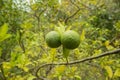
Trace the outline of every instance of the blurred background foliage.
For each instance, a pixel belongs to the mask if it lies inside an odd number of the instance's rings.
[[[56,26],[60,26],[61,25],[65,26],[67,30],[71,29],[77,31],[80,35],[81,42],[79,47],[71,52],[68,59],[71,61],[78,60],[89,56],[93,56],[101,54],[103,52],[114,50],[120,47],[120,0],[0,0],[0,56],[0,80],[39,80],[36,75],[36,69],[41,65],[47,63],[57,62],[58,63],[67,61],[62,57],[62,48],[60,47],[56,49],[52,49],[47,46],[45,42],[45,36],[49,31],[54,30]],[[67,66],[62,65],[52,66],[48,66],[41,69],[38,74],[43,80],[47,79],[50,80],[120,80],[120,55],[117,54],[90,61],[84,63]]]

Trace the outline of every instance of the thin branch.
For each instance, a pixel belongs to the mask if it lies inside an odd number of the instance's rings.
[[[47,10],[47,6],[45,9],[40,12],[39,16],[40,16]]]
[[[75,12],[70,16],[65,19],[65,24],[67,24],[68,20],[76,15],[80,10],[79,8],[76,12]]]
[[[92,8],[79,1],[78,1],[82,6],[89,10],[92,10]]]
[[[74,6],[78,8],[79,9],[70,16],[66,18],[64,22],[66,23],[64,24],[67,24],[68,20],[73,17],[80,11],[80,7],[73,2],[71,1],[73,0],[70,0],[70,1]]]
[[[81,4],[81,5],[89,10],[91,10],[93,9],[88,6],[84,4],[79,1],[77,3]],[[72,0],[70,0],[71,3],[79,9],[80,9],[79,5],[75,4]],[[84,9],[84,8],[83,7],[83,9]]]
[[[19,40],[18,41],[19,45],[23,51],[24,54],[26,50],[24,45],[22,37],[24,33],[25,32],[20,32],[19,30]]]
[[[3,78],[3,80],[6,80],[6,77],[3,69],[3,65],[1,63],[0,68]]]
[[[96,56],[89,57],[82,59],[74,61],[72,61],[68,63],[50,63],[44,64],[38,67],[38,69],[36,71],[36,75],[39,79],[38,71],[43,67],[53,65],[71,65],[81,63],[86,61],[90,61],[91,60],[96,59],[110,55],[115,54],[120,54],[120,49],[116,49],[116,50],[105,52],[100,54]]]
[[[49,69],[46,71],[46,75],[48,75],[54,67],[55,66],[50,65]],[[54,63],[55,57],[55,53],[53,56],[52,63]]]
[[[79,11],[83,9],[84,8],[81,8],[71,0],[70,1],[74,6],[78,8],[78,10],[76,10],[73,14],[66,18],[64,22],[65,22],[66,25],[68,21],[68,20],[76,15]],[[90,7],[82,3],[80,3],[80,4],[89,10],[92,10]]]
[[[71,0],[70,1],[71,3],[79,9],[81,8]]]

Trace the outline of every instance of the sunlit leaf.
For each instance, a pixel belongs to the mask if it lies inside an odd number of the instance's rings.
[[[26,58],[25,54],[19,54],[17,60],[17,62],[23,64],[25,60],[25,56]]]
[[[108,64],[107,65],[113,64],[115,61],[116,60],[110,60],[104,63]]]
[[[56,54],[56,49],[54,48],[53,47],[50,51],[50,52],[52,56]]]
[[[34,11],[38,9],[38,4],[32,4],[31,7],[33,11],[34,9]]]
[[[106,47],[109,46],[110,42],[108,39],[106,42],[105,40],[105,45]]]
[[[36,76],[31,75],[30,76],[27,80],[32,80],[37,77],[34,77]]]
[[[114,50],[114,47],[110,45],[106,47],[108,50]]]
[[[114,44],[115,46],[119,46],[120,42],[119,40],[115,40]]]
[[[65,58],[69,56],[70,50],[65,48],[64,46],[63,49],[63,55]]]
[[[4,25],[0,27],[0,36],[5,35],[7,33],[8,29],[8,24],[5,23]]]
[[[115,23],[114,27],[115,27],[117,31],[120,31],[120,20],[117,20],[119,21]]]
[[[61,37],[64,31],[65,33],[65,26],[61,23],[60,22],[58,23],[59,27],[55,26],[55,29],[60,33]]]
[[[72,26],[68,26],[66,29],[66,30],[70,30]]]
[[[5,34],[4,36],[0,36],[0,42],[4,41],[6,39],[11,37],[11,35],[9,34]]]
[[[75,75],[75,79],[77,80],[81,80],[81,77],[79,75]]]
[[[108,40],[106,41],[104,42],[106,43],[104,43],[107,49],[109,50],[113,50],[114,48],[114,47],[110,45],[110,41]]]
[[[62,65],[63,66],[59,66],[54,69],[60,74],[64,72],[66,68],[66,66]]]
[[[24,80],[24,77],[23,77],[19,75],[18,74],[15,78],[15,80]]]
[[[113,72],[111,67],[110,66],[106,66],[104,67],[107,72],[109,77],[112,78],[113,76]]]
[[[100,54],[102,52],[100,48],[99,50],[94,50],[95,54],[96,55]]]
[[[8,24],[5,23],[4,25],[0,27],[0,42],[1,42],[10,37],[12,36],[9,34],[7,34],[8,28]]]
[[[0,48],[0,58],[2,54],[2,48]]]
[[[81,34],[80,39],[82,42],[85,38],[85,30],[83,30]]]
[[[105,80],[109,80],[109,76],[108,78],[107,76]]]
[[[29,68],[24,66],[22,69],[26,72],[30,71],[29,70]]]
[[[71,70],[73,72],[75,72],[77,69],[77,67],[72,67]]]
[[[117,69],[116,70],[114,74],[114,77],[120,77],[120,68],[119,68]]]
[[[32,28],[33,25],[29,22],[25,22],[20,26],[25,29],[29,29]]]
[[[63,1],[59,0],[58,1],[60,5],[63,3],[61,2]]]
[[[62,76],[59,76],[59,80],[62,80]]]
[[[5,69],[9,69],[13,66],[8,62],[4,62],[3,65],[3,66]]]

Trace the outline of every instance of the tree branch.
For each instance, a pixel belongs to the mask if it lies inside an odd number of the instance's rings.
[[[71,0],[70,1],[73,5],[79,9],[81,8]]]
[[[68,20],[73,17],[80,11],[80,7],[73,2],[72,1],[72,0],[69,1],[74,5],[74,6],[78,8],[78,10],[77,10],[70,16],[66,18],[64,22],[65,22],[66,25],[68,21]]]
[[[3,80],[6,80],[6,77],[3,69],[3,65],[1,64],[0,63],[0,68],[2,75]]]
[[[44,64],[38,67],[38,69],[36,71],[36,75],[39,79],[38,71],[43,67],[53,65],[71,65],[81,63],[86,61],[90,61],[91,60],[96,59],[110,55],[115,54],[120,54],[120,49],[116,49],[116,50],[105,52],[100,54],[96,56],[89,57],[82,59],[74,61],[68,62],[70,63],[64,63],[66,62],[62,63],[50,63]]]
[[[70,16],[66,18],[64,22],[65,22],[66,25],[68,21],[68,20],[76,15],[80,10],[79,8],[76,12],[75,12]]]
[[[77,10],[73,13],[73,14],[66,18],[64,22],[65,22],[66,25],[68,21],[68,20],[76,15],[80,10],[84,9],[85,8],[81,8],[71,0],[70,0],[71,4],[72,4],[77,8],[79,9]],[[93,10],[91,8],[86,5],[82,3],[80,3],[80,4],[89,10]]]

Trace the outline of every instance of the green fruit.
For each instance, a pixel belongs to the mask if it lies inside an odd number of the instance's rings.
[[[74,49],[78,47],[80,43],[80,37],[78,33],[72,30],[71,30],[64,32],[61,39],[61,42],[65,48],[70,49]]]
[[[56,31],[52,31],[48,33],[45,38],[46,40],[47,45],[52,48],[56,48],[60,46],[61,44],[61,38],[60,34]]]

